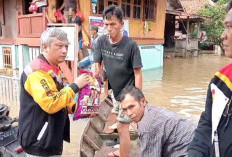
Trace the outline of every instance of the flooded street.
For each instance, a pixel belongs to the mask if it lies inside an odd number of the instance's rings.
[[[190,58],[184,58],[164,59],[164,65],[163,69],[159,69],[151,70],[143,72],[144,82],[143,86],[143,90],[148,101],[153,105],[162,106],[180,114],[193,121],[197,123],[199,119],[199,116],[204,109],[206,95],[208,84],[212,77],[214,73],[222,67],[226,65],[230,62],[229,58],[217,56],[212,54],[210,55],[202,55],[198,57]]]
[[[220,68],[224,66],[230,62],[229,58],[213,55],[200,55],[202,56],[191,58],[170,58],[164,59],[164,67],[159,69],[155,69],[143,71],[143,89],[145,96],[150,103],[158,106],[162,106],[182,115],[187,118],[196,123],[198,122],[199,116],[204,109],[205,100],[207,89],[208,84],[214,73]],[[75,157],[79,155],[79,148],[81,135],[85,126],[89,120],[86,119],[77,121],[73,121],[70,117],[71,121],[71,143],[65,143],[64,148],[63,157]],[[10,104],[11,112],[11,116],[16,117],[18,114],[18,108],[15,104]]]

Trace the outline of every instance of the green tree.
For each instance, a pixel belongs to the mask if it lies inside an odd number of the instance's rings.
[[[214,4],[216,5],[206,5],[203,9],[199,11],[199,15],[210,17],[211,18],[207,18],[205,22],[201,25],[201,29],[205,31],[206,31],[208,39],[207,38],[207,42],[210,42],[216,45],[219,45],[223,51],[222,46],[222,42],[221,35],[224,30],[223,22],[226,12],[227,2],[228,4],[229,0],[219,0]]]

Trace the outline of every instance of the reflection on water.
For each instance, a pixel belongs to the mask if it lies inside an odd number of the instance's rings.
[[[212,55],[203,55],[195,58],[190,58],[182,59],[184,58],[165,59],[163,69],[154,69],[143,72],[144,81],[143,82],[143,90],[147,99],[151,104],[165,107],[184,116],[193,121],[196,122],[199,120],[199,116],[204,109],[206,94],[209,82],[215,72],[222,67],[229,63],[229,58]]]
[[[162,106],[180,114],[195,122],[197,122],[201,113],[204,109],[205,100],[207,87],[209,82],[213,75],[219,68],[224,66],[230,62],[229,58],[212,55],[203,55],[196,58],[184,58],[164,59],[164,67],[162,68],[143,71],[143,90],[146,97],[149,102],[154,105]],[[75,121],[71,121],[71,143],[64,143],[64,148],[63,157],[74,157],[79,156],[79,148],[81,136],[86,125],[88,121],[87,119]],[[14,104],[10,104],[11,110],[11,116],[17,116],[19,107]]]

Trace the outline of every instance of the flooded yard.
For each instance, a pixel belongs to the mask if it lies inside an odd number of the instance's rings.
[[[223,57],[211,54],[210,55],[202,55],[198,57],[182,59],[184,58],[164,59],[164,67],[161,69],[156,69],[143,72],[144,81],[143,84],[143,90],[147,99],[151,104],[164,107],[174,111],[191,120],[197,123],[199,119],[199,116],[204,109],[205,103],[206,94],[209,82],[217,70],[226,65],[230,62],[230,59]]]

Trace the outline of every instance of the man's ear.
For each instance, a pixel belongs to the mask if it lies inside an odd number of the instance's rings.
[[[144,98],[143,97],[140,101],[143,107],[145,107],[147,103],[146,99]]]
[[[122,19],[121,24],[121,30],[124,26],[124,21]]]
[[[42,49],[46,52],[47,52],[48,46],[47,44],[42,44]]]

